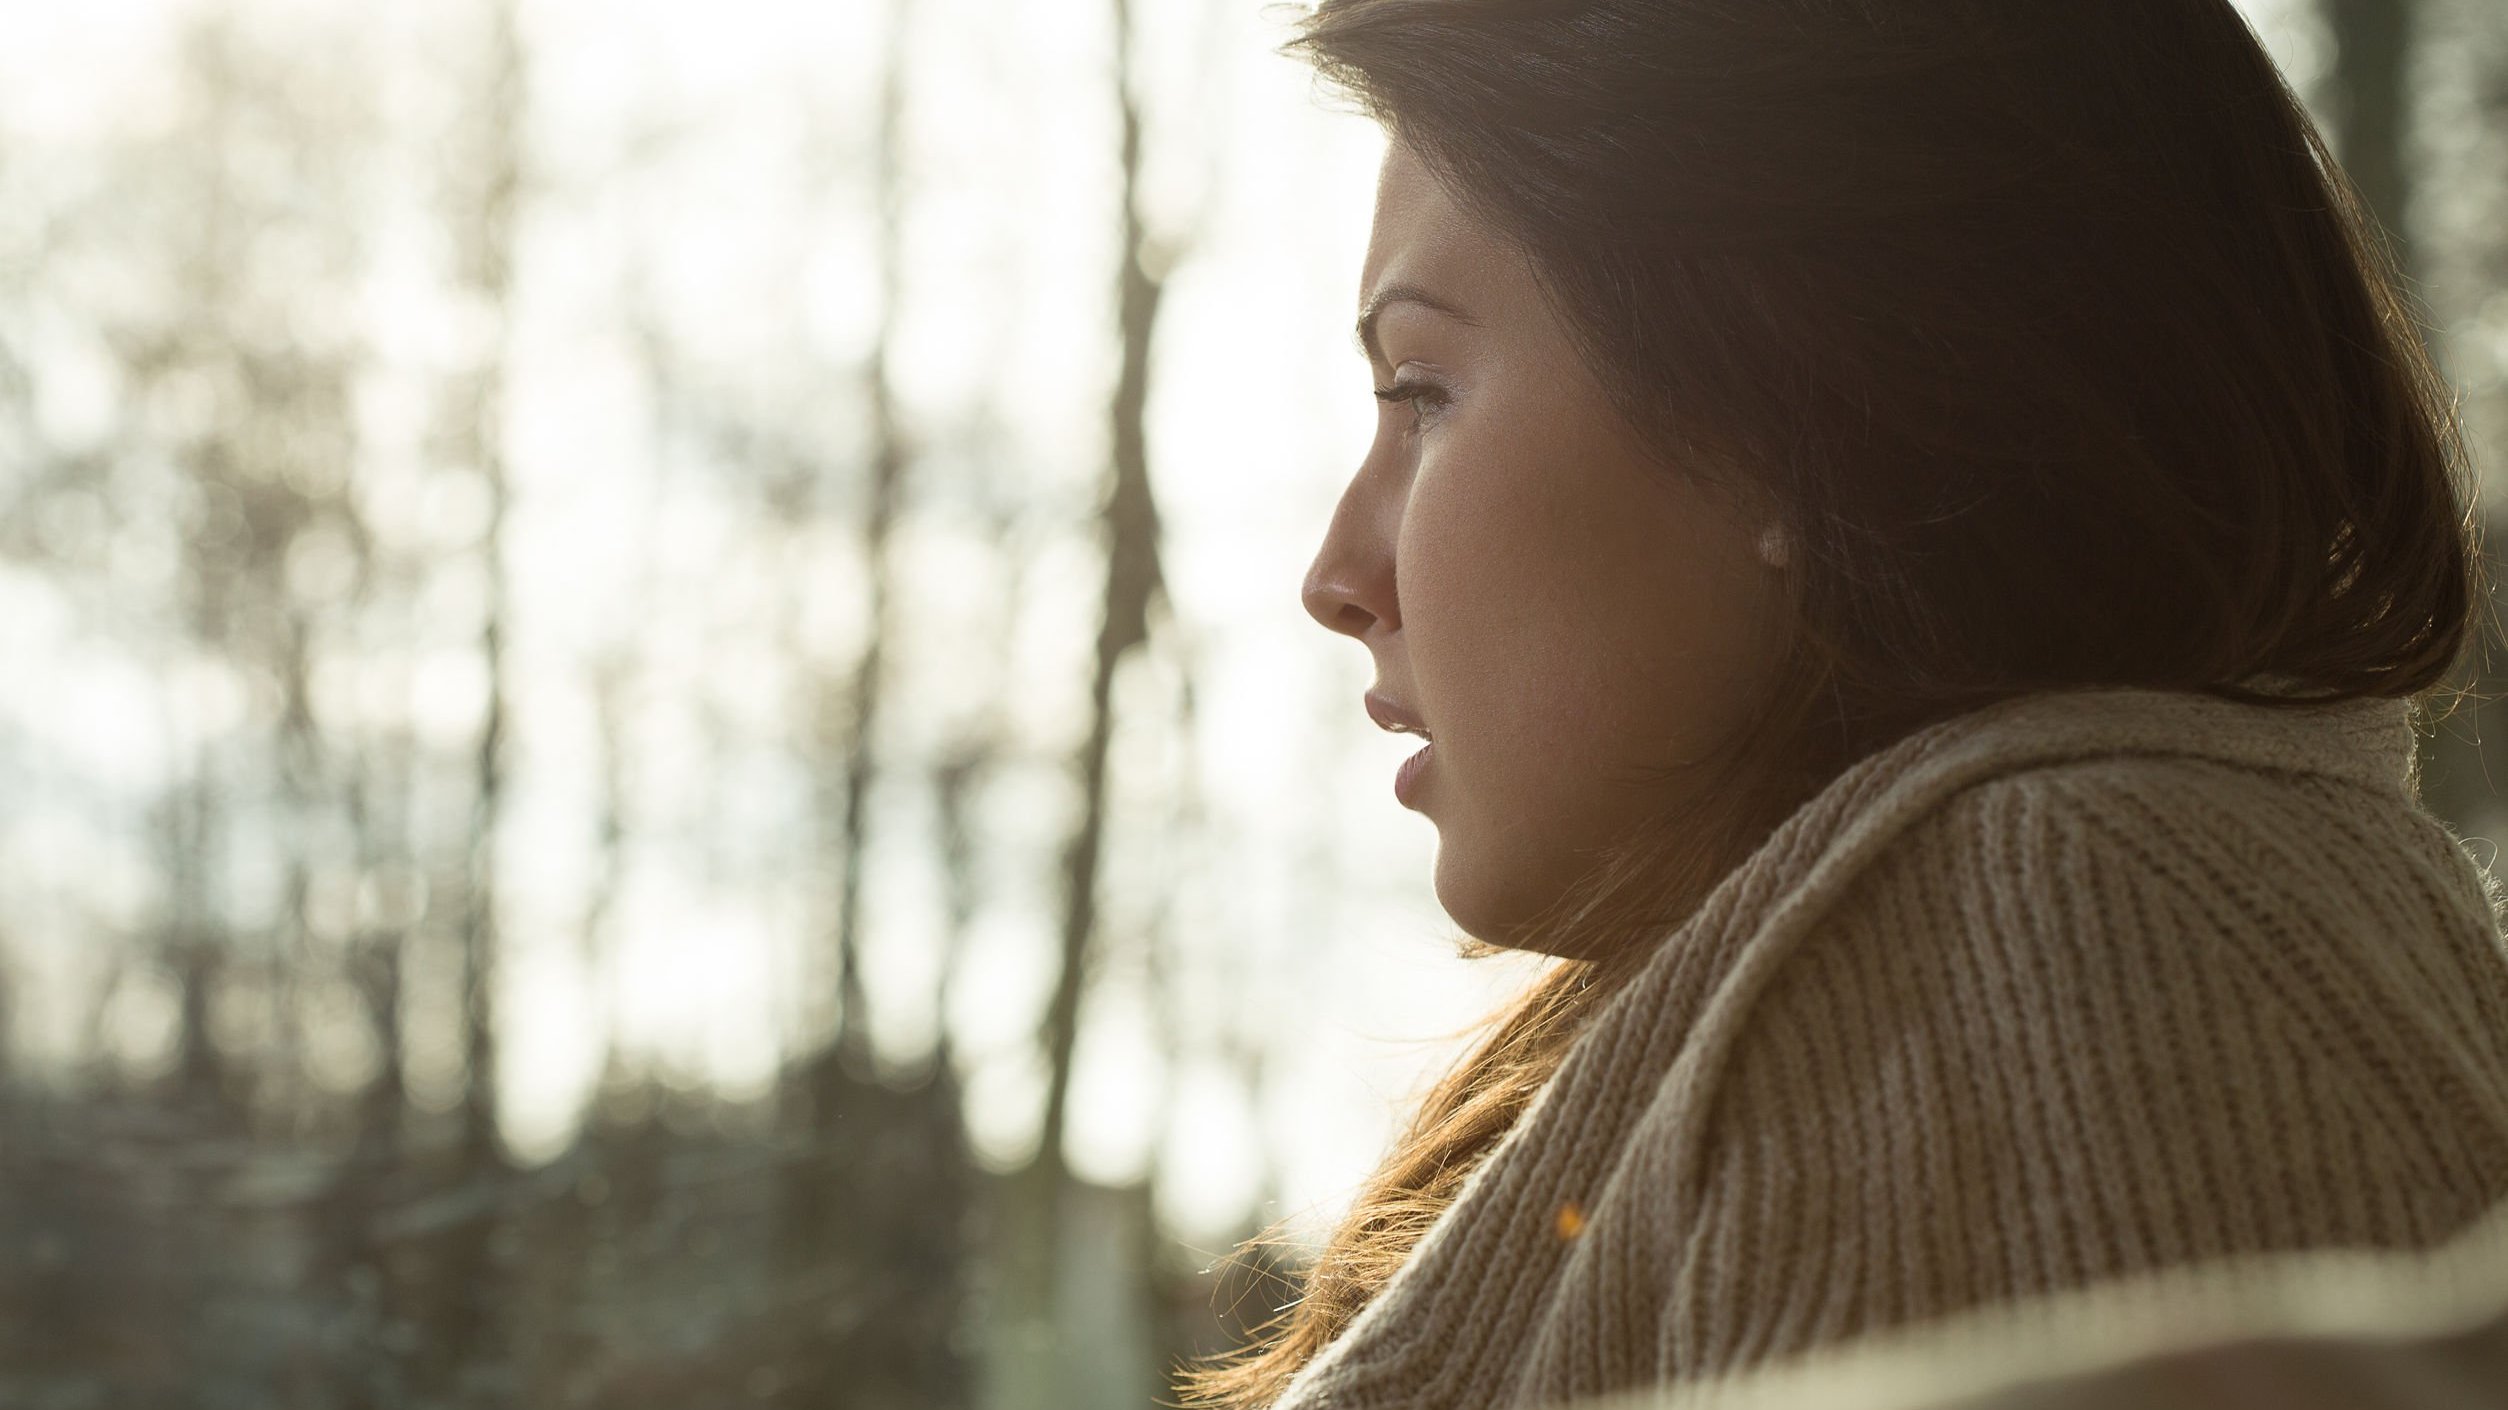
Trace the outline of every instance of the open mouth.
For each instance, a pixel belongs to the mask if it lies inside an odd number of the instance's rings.
[[[1384,696],[1371,691],[1364,697],[1363,704],[1371,719],[1387,732],[1414,734],[1429,740],[1431,735],[1420,718],[1409,709]]]

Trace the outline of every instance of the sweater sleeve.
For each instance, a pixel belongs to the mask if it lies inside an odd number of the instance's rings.
[[[2494,1077],[2507,999],[2492,931],[2461,906],[2464,873],[2426,847],[2293,850],[2292,835],[2345,835],[2344,827],[2277,828],[2274,808],[2361,809],[2360,797],[2213,778],[2112,760],[2002,778],[1954,797],[1887,848],[1761,989],[1711,1088],[1685,1188],[1650,1242],[1658,1295],[1657,1377],[1706,1377],[1982,1303],[2220,1255],[2325,1246],[2429,1247],[2466,1224],[2508,1188],[2508,1101]]]

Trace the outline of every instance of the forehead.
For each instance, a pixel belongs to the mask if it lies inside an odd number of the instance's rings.
[[[1379,178],[1373,223],[1359,287],[1359,306],[1363,309],[1377,290],[1395,284],[1418,285],[1473,307],[1476,295],[1485,301],[1493,286],[1504,282],[1512,263],[1508,251],[1456,202],[1408,147],[1397,139],[1389,144]]]

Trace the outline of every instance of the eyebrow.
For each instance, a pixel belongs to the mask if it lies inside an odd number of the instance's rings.
[[[1369,300],[1354,326],[1354,336],[1361,352],[1375,362],[1385,361],[1377,336],[1376,327],[1381,315],[1391,306],[1400,303],[1412,303],[1428,308],[1469,326],[1478,326],[1477,321],[1458,307],[1419,286],[1408,284],[1394,284],[1381,289]]]

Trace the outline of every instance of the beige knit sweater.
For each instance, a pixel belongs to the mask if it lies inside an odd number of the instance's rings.
[[[1550,1081],[1377,1298],[1290,1385],[1277,1410],[1527,1406],[1713,1376],[1986,1303],[2237,1253],[2335,1247],[2428,1248],[2468,1225],[2508,1191],[2508,971],[2500,891],[2417,796],[2410,705],[2382,699],[2288,712],[2175,692],[2093,689],[2027,695],[1931,726],[1855,764],[1786,820],[1591,1022]]]

